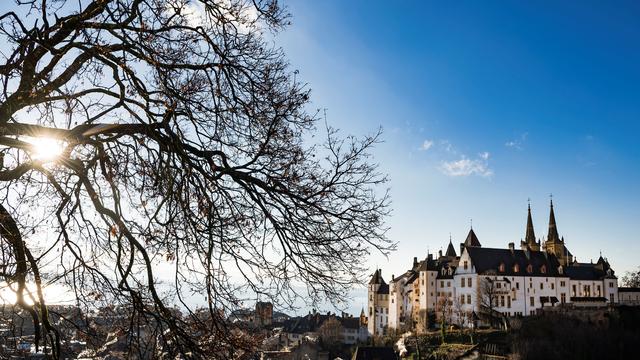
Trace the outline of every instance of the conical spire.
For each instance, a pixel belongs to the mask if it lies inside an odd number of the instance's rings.
[[[536,243],[536,239],[533,225],[531,212],[530,203],[528,206],[528,213],[526,229],[525,241],[529,246],[537,244]]]
[[[450,236],[450,240],[445,256],[452,257],[456,257],[457,255],[455,251],[454,247],[452,243],[451,237]]]
[[[554,213],[553,202],[551,198],[550,203],[550,208],[549,225],[547,238],[547,242],[560,242],[560,240],[557,229],[555,217]]]
[[[386,284],[386,283],[382,277],[380,269],[376,269],[376,270],[371,279],[369,283],[371,285],[375,284],[379,284],[383,285]]]
[[[471,228],[466,239],[464,243],[464,246],[469,247],[481,247],[481,245],[475,233],[472,228]]]

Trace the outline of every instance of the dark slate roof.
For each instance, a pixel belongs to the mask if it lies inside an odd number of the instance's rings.
[[[418,272],[414,271],[410,271],[410,272],[407,278],[407,284],[410,284],[414,282],[418,277]]]
[[[640,292],[640,287],[619,287],[618,290],[620,292]]]
[[[586,263],[574,263],[570,266],[566,267],[565,273],[573,280],[597,280],[605,278],[607,276],[606,272],[601,267],[596,264]]]
[[[290,333],[303,334],[307,332],[313,332],[323,324],[331,315],[324,315],[317,313],[313,314],[309,314],[303,317],[297,317],[289,319],[284,322],[283,327],[285,332]]]
[[[467,250],[471,259],[472,264],[475,268],[478,274],[484,274],[494,272],[498,275],[525,276],[558,276],[558,268],[560,264],[555,256],[539,251],[531,251],[503,249],[469,247]],[[500,264],[504,264],[504,272],[499,272]],[[519,267],[519,272],[515,274],[514,269],[517,263]],[[527,269],[530,264],[532,268],[532,272],[528,274]],[[546,268],[546,273],[542,272],[543,264]]]
[[[470,230],[464,244],[467,247],[481,247],[481,245],[473,229],[470,229]]]
[[[343,327],[345,328],[352,329],[359,329],[360,327],[360,320],[359,318],[347,317],[340,317],[338,319]]]
[[[452,257],[456,257],[457,255],[455,250],[452,244],[451,239],[450,240],[449,245],[448,245],[445,256]]]
[[[438,265],[436,260],[432,258],[428,257],[428,258],[424,260],[421,262],[418,270],[421,271],[437,271],[438,269]]]
[[[391,360],[398,359],[398,357],[395,353],[392,347],[384,347],[362,346],[358,346],[352,357],[352,360]]]
[[[382,284],[381,283],[376,293],[379,294],[389,294],[389,285],[385,283]]]
[[[385,284],[386,286],[386,283],[382,277],[381,274],[381,269],[376,269],[376,270],[371,279],[369,283],[370,285],[373,284]]]

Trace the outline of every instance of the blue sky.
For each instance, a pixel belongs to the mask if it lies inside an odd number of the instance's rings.
[[[364,134],[383,126],[385,143],[376,148],[377,159],[390,175],[394,210],[389,222],[391,239],[398,242],[398,250],[388,258],[373,256],[369,261],[370,268],[382,267],[385,278],[405,271],[413,259],[447,246],[450,232],[455,245],[464,240],[471,220],[483,246],[503,247],[524,237],[527,197],[531,199],[536,236],[542,237],[547,231],[549,193],[553,193],[559,231],[579,261],[597,260],[600,249],[620,275],[639,266],[640,246],[636,228],[640,213],[640,146],[638,142],[640,123],[640,3],[535,2],[462,2],[302,1],[285,1],[292,15],[292,25],[277,37],[277,44],[284,47],[291,62],[312,89],[313,107],[327,109],[327,121],[349,133]]]

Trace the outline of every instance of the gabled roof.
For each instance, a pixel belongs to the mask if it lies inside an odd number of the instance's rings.
[[[472,228],[471,228],[465,241],[464,244],[467,247],[481,247],[481,245],[475,233]]]
[[[467,248],[473,266],[478,274],[485,274],[495,272],[496,275],[527,276],[543,276],[550,277],[559,275],[558,271],[559,263],[556,257],[545,252],[538,252],[519,250],[471,247]],[[518,273],[515,272],[515,265],[518,264]],[[504,272],[499,271],[502,264],[504,267]],[[531,264],[531,272],[526,271]]]
[[[376,269],[376,270],[371,279],[369,283],[370,285],[375,284],[385,284],[386,286],[386,283],[382,277],[381,274],[381,269]]]

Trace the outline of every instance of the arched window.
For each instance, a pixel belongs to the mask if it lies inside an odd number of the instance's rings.
[[[533,269],[531,264],[530,263],[527,267],[527,273],[532,273]]]
[[[500,263],[499,268],[499,272],[505,272],[505,265],[504,263]]]
[[[520,271],[519,264],[516,263],[514,266],[514,273],[518,273]]]
[[[546,274],[546,265],[542,265],[540,269],[540,270],[542,274]]]
[[[561,276],[563,273],[563,267],[560,265],[558,268],[558,272]]]

